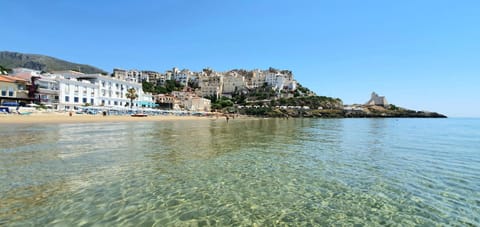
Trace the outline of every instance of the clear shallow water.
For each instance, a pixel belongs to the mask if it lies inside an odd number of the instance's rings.
[[[281,225],[322,225],[343,224],[408,226],[417,225],[480,225],[480,119],[274,119],[242,120],[234,119],[227,124],[221,120],[165,122],[25,125],[0,127],[0,225],[26,226],[51,225],[115,225],[174,226],[197,225],[201,226],[256,225],[262,226]]]

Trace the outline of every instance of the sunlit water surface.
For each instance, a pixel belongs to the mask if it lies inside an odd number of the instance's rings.
[[[409,226],[416,225],[480,225],[480,119],[261,119],[247,120],[233,119],[228,122],[213,119],[209,120],[166,122],[23,125],[0,126],[0,225],[24,226],[83,225],[181,226],[298,225],[310,226],[341,224]]]

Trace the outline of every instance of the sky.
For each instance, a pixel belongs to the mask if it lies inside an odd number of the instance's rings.
[[[291,70],[298,82],[320,95],[341,98],[345,104],[362,104],[368,101],[373,91],[387,98],[388,102],[406,108],[439,112],[452,117],[480,117],[480,1],[472,0],[406,0],[396,1],[374,0],[311,0],[284,1],[280,0],[144,0],[127,1],[111,0],[52,0],[46,1],[0,0],[1,18],[0,50],[42,54],[78,63],[89,64],[110,72],[115,68],[163,71],[176,67],[199,71],[207,67],[220,71],[235,69],[267,69],[271,67]]]

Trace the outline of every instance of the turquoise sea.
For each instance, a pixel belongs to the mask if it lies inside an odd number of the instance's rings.
[[[154,122],[134,122],[71,124],[0,125],[0,226],[253,226],[326,226],[330,225],[365,226],[480,226],[480,119],[231,119],[228,124],[222,119]]]

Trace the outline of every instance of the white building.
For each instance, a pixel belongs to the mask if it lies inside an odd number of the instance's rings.
[[[145,81],[149,82],[151,76],[149,72],[149,71],[129,70],[118,69],[114,69],[113,71],[113,75],[112,75],[115,79],[136,83],[141,83]]]
[[[167,71],[165,74],[161,74],[158,76],[156,84],[159,85],[165,85],[166,81],[168,80],[172,80],[173,76],[173,75],[172,71]]]
[[[252,71],[252,77],[246,79],[246,86],[251,89],[261,87],[265,84],[266,76],[265,72],[257,69]]]
[[[161,75],[159,72],[151,71],[142,71],[142,77],[143,77],[145,81],[150,82],[156,84],[159,79],[160,79]]]
[[[188,99],[183,101],[183,106],[184,106],[186,110],[193,111],[201,111],[210,112],[211,110],[211,100],[199,97],[189,97]]]
[[[59,87],[58,104],[58,109],[62,110],[66,110],[73,109],[78,106],[93,105],[98,105],[98,100],[96,100],[96,92],[98,92],[98,86],[94,84],[87,80],[79,80],[73,77],[69,77],[65,78],[61,76],[58,76],[57,79]]]
[[[222,94],[223,84],[223,79],[224,79],[223,75],[215,72],[209,76],[205,76],[201,77],[199,81],[199,85],[200,89],[197,90],[197,95],[203,97],[209,97],[214,96],[218,98]]]
[[[192,74],[193,73],[188,70],[184,69],[184,70],[178,72],[178,70],[175,72],[174,73],[173,79],[178,82],[182,85],[184,86],[188,84],[189,78]]]
[[[287,76],[284,75],[279,73],[268,72],[265,77],[265,81],[269,87],[270,85],[274,90],[279,91],[283,90],[283,89],[287,82]]]
[[[222,93],[225,94],[231,94],[235,92],[238,92],[245,89],[246,87],[246,83],[245,78],[234,71],[230,71],[224,76],[223,83],[223,88]]]
[[[120,107],[130,107],[130,100],[126,97],[127,89],[134,88],[138,97],[134,102],[133,107],[154,107],[153,97],[149,94],[145,94],[142,89],[142,84],[134,82],[122,80],[114,77],[106,76],[99,74],[85,74],[68,71],[66,72],[57,72],[60,90],[59,93],[59,109],[70,109],[76,106],[92,105],[95,106]]]
[[[59,99],[59,90],[60,92],[59,82],[55,75],[48,74],[44,75],[36,76],[34,82],[37,87],[36,95],[35,99],[40,101],[40,103],[53,108],[53,109],[57,109],[60,100]]]

